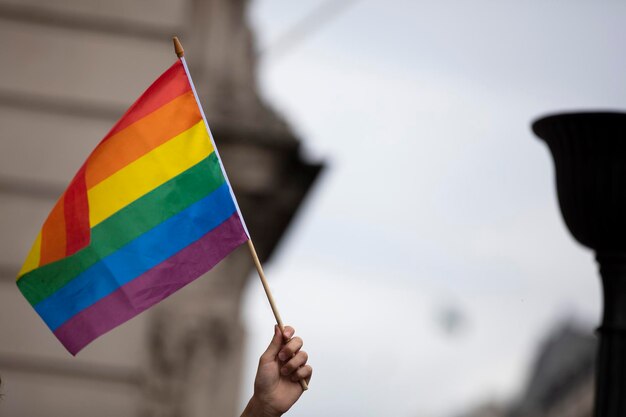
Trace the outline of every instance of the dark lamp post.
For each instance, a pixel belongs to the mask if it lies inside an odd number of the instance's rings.
[[[552,115],[535,121],[532,126],[534,133],[547,143],[554,159],[557,191],[561,211],[566,224],[573,236],[582,244],[594,250],[599,264],[603,290],[604,308],[601,326],[598,330],[600,340],[597,360],[595,417],[626,417],[626,113],[608,112],[576,113]]]

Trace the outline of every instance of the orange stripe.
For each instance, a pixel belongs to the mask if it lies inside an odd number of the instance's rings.
[[[113,174],[178,134],[187,130],[202,119],[192,91],[183,94],[102,142],[92,153],[87,161],[86,180],[87,189],[90,189]]]
[[[65,257],[66,253],[66,234],[64,210],[64,204],[65,196],[63,195],[56,204],[49,215],[42,229],[41,254],[39,264],[43,265]]]

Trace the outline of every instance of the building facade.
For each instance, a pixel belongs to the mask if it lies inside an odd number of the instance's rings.
[[[244,332],[239,313],[242,293],[253,265],[243,247],[209,273],[152,309],[97,340],[74,359],[63,348],[15,287],[15,276],[47,214],[85,158],[127,108],[155,78],[175,61],[170,39],[176,33],[185,45],[188,61],[206,113],[261,258],[268,259],[319,172],[321,166],[304,162],[299,155],[300,143],[283,120],[259,97],[255,77],[256,64],[252,34],[246,20],[247,0],[67,0],[0,0],[0,207],[2,222],[0,248],[0,375],[2,379],[0,416],[225,416],[236,416]]]
[[[516,399],[509,404],[500,404],[490,403],[479,406],[467,413],[461,415],[461,417],[592,417],[594,413],[594,393],[595,385],[594,364],[597,347],[597,340],[588,329],[571,322],[565,322],[553,330],[539,346],[525,386]]]

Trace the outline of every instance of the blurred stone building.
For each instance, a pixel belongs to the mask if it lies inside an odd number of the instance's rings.
[[[253,38],[246,20],[247,0],[0,0],[0,219],[0,376],[3,380],[0,416],[20,417],[55,416],[236,416],[244,331],[239,316],[241,296],[252,266],[247,251],[243,247],[207,275],[155,307],[97,340],[74,359],[62,347],[17,290],[14,279],[45,217],[86,156],[143,90],[175,60],[170,39],[174,33],[181,38],[206,113],[261,258],[269,257],[321,168],[305,162],[299,157],[299,143],[283,120],[260,99],[256,86]]]
[[[513,404],[485,404],[460,417],[592,417],[594,393],[594,365],[597,341],[588,330],[572,323],[567,322],[555,329],[539,347],[535,360],[525,387]]]

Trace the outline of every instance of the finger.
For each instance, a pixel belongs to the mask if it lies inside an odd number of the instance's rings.
[[[281,368],[281,374],[285,376],[289,375],[304,365],[308,359],[308,354],[304,351],[300,351],[284,365]]]
[[[296,382],[300,380],[305,380],[308,384],[310,380],[311,379],[313,370],[311,366],[310,365],[306,365],[299,368],[293,373],[292,374],[290,378],[292,381]]]
[[[274,335],[268,347],[261,357],[261,362],[269,362],[275,360],[276,356],[280,350],[282,345],[282,335],[277,325],[274,328]]]
[[[293,327],[289,326],[284,326],[283,333],[283,338],[285,342],[289,341],[293,336],[295,334],[295,330]]]
[[[280,351],[278,356],[281,361],[285,361],[288,360],[296,354],[300,350],[303,345],[303,340],[299,337],[294,337],[285,344]]]

